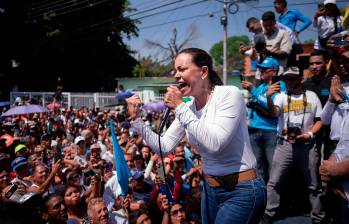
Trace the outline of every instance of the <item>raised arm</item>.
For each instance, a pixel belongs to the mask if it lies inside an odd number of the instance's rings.
[[[139,113],[139,109],[141,102],[138,96],[131,96],[127,101],[128,105],[128,109],[132,120],[131,124],[134,129],[138,132],[152,149],[158,154],[160,153],[159,148],[159,140],[158,142],[159,135],[152,130],[149,126],[144,123],[142,119],[140,119],[138,113]],[[183,137],[184,137],[185,133],[184,129],[180,123],[176,118],[164,135],[160,137],[161,148],[165,155],[172,151],[178,144]]]

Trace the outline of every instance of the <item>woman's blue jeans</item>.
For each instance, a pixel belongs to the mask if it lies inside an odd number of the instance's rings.
[[[239,183],[233,186],[210,187],[205,181],[201,204],[202,212],[202,224],[258,224],[264,213],[266,202],[266,190],[264,182],[261,178],[254,179]]]

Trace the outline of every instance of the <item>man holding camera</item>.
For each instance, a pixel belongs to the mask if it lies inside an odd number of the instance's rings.
[[[257,160],[257,166],[258,172],[263,178],[266,184],[268,181],[271,167],[275,148],[277,141],[277,125],[278,121],[277,118],[271,117],[269,115],[266,93],[269,86],[276,80],[273,78],[281,78],[277,75],[279,67],[279,64],[277,60],[268,56],[261,64],[257,64],[257,68],[259,68],[261,72],[261,78],[262,82],[258,87],[254,87],[252,83],[247,81],[242,81],[242,87],[250,92],[252,96],[252,100],[246,105],[250,109],[248,114],[249,122],[249,130],[251,145]],[[286,92],[286,87],[285,83],[281,81],[279,84],[282,92]],[[274,100],[275,94],[272,97]]]
[[[287,87],[288,93],[281,93],[276,96],[274,101],[270,97],[280,89],[279,83],[271,84],[266,94],[268,101],[272,116],[278,117],[278,143],[274,155],[270,178],[267,187],[267,193],[268,197],[266,210],[263,219],[264,223],[271,223],[276,214],[280,204],[280,198],[282,195],[285,184],[292,184],[287,182],[290,173],[294,165],[298,167],[307,187],[311,206],[311,218],[313,223],[320,223],[324,217],[320,200],[321,190],[321,185],[318,176],[318,169],[320,161],[320,153],[314,141],[314,135],[321,129],[322,125],[320,118],[322,108],[320,100],[314,92],[303,89],[301,81],[302,77],[297,67],[291,67],[285,72],[283,77]]]

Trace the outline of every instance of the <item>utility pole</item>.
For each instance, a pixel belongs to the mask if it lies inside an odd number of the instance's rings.
[[[227,85],[227,34],[228,16],[228,12],[231,14],[236,14],[239,10],[238,0],[225,0],[223,1],[219,0],[215,0],[224,4],[223,8],[224,14],[221,18],[221,24],[223,27],[224,36],[223,39],[223,84],[226,85]],[[246,2],[248,1],[246,0],[245,0]]]
[[[223,84],[226,85],[227,85],[227,31],[228,17],[227,10],[228,4],[228,0],[224,0],[224,14],[221,18],[221,23],[223,26],[224,37],[223,38]]]

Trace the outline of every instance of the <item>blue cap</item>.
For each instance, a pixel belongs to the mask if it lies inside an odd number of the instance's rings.
[[[141,179],[145,176],[143,176],[143,172],[136,169],[132,169],[131,171],[132,177],[132,179],[137,180]]]
[[[11,166],[13,170],[15,170],[22,166],[26,165],[27,163],[27,159],[24,157],[17,157],[16,159],[12,161]]]
[[[257,63],[257,68],[265,69],[269,69],[270,68],[278,71],[279,69],[279,64],[277,60],[271,57],[266,57],[261,64]]]

